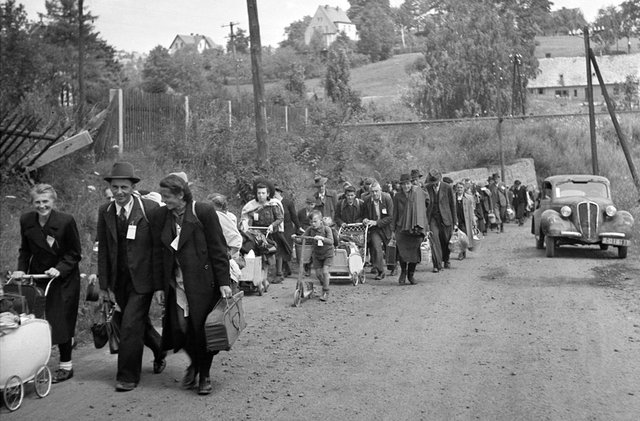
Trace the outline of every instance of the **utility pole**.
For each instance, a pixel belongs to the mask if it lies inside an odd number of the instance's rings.
[[[78,102],[76,122],[78,127],[82,127],[84,118],[84,104],[85,100],[84,77],[84,39],[83,28],[84,24],[83,5],[84,0],[78,0],[78,74]]]
[[[503,182],[506,182],[505,178],[504,157],[503,144],[502,127],[503,117],[502,112],[501,95],[502,73],[502,68],[498,66],[497,69],[498,74],[497,81],[497,116],[498,114],[497,130],[499,145],[499,154],[501,174],[501,178]]]
[[[237,97],[239,101],[240,95],[239,82],[238,73],[239,69],[238,68],[238,61],[236,55],[236,45],[235,38],[236,36],[234,30],[234,25],[238,25],[238,22],[229,22],[229,25],[222,25],[223,29],[225,27],[230,27],[230,33],[229,37],[231,42],[232,48],[232,54],[234,63],[235,75],[235,82]]]
[[[595,116],[592,79],[592,73],[590,55],[589,28],[586,25],[583,30],[585,47],[586,68],[587,86],[586,90],[588,106],[590,134],[592,158],[592,171],[594,175],[599,175],[599,171],[597,151],[595,120]]]
[[[261,44],[258,14],[256,0],[247,0],[247,5],[249,21],[251,61],[252,65],[252,76],[254,96],[255,122],[257,146],[257,169],[266,168],[268,164],[268,146],[267,141],[266,110],[264,96],[264,86],[262,70],[261,53]]]

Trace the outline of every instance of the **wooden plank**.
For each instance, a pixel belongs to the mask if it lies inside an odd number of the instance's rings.
[[[27,168],[27,171],[31,171],[39,168],[67,155],[93,143],[93,140],[88,131],[85,130],[54,145],[35,161],[31,166]]]

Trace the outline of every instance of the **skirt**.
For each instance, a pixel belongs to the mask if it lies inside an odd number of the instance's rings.
[[[397,251],[402,262],[413,263],[419,263],[421,260],[420,246],[424,238],[424,235],[411,234],[407,231],[396,232],[396,243]]]

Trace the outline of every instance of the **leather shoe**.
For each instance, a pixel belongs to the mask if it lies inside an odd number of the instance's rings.
[[[409,272],[407,276],[407,279],[411,285],[415,285],[416,283],[414,276],[414,273],[410,272]]]
[[[385,278],[385,272],[383,271],[379,271],[375,278],[373,279],[377,280],[381,280]]]
[[[451,262],[447,261],[445,262],[444,263],[444,268],[449,269],[450,267],[450,263]]]
[[[64,369],[58,369],[55,375],[52,379],[52,383],[59,383],[69,379],[73,377],[73,369],[68,370]]]
[[[437,273],[441,270],[439,268],[435,267],[434,267],[432,271],[433,273]]]
[[[390,272],[390,276],[396,276],[397,272],[397,270],[395,266]]]
[[[212,387],[211,382],[209,377],[205,377],[200,379],[198,389],[198,394],[201,395],[207,395],[211,393],[212,391]]]
[[[163,351],[159,357],[154,360],[153,365],[153,372],[154,374],[158,374],[162,372],[165,369],[166,365],[166,359],[165,361],[166,355],[166,351]]]
[[[136,388],[137,384],[132,382],[118,382],[115,387],[115,390],[119,392],[125,392],[134,390]]]
[[[194,366],[190,365],[187,369],[184,376],[182,380],[181,387],[184,389],[190,389],[196,386],[196,370]]]

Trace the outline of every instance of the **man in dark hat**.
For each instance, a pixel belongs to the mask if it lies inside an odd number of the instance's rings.
[[[515,217],[517,221],[519,226],[521,226],[524,224],[525,216],[525,211],[527,204],[527,189],[522,185],[520,180],[515,180],[514,184],[512,188],[513,194],[512,205],[515,212]]]
[[[412,169],[410,175],[411,183],[417,186],[422,187],[422,178],[424,177],[422,173],[421,173],[419,169]]]
[[[280,200],[282,204],[284,213],[284,218],[283,222],[284,226],[284,239],[289,246],[289,250],[293,248],[293,242],[292,235],[298,233],[300,229],[300,224],[293,200],[289,197],[284,195],[284,190],[279,184],[274,185],[275,193],[274,198]],[[280,253],[276,255],[276,276],[289,277],[292,272],[289,263],[291,260],[291,253],[284,253],[281,255]]]
[[[133,165],[126,162],[119,162],[114,164],[110,174],[104,178],[109,184],[114,197],[113,201],[100,206],[98,213],[97,231],[98,235],[98,273],[102,299],[114,301],[121,310],[114,315],[120,327],[120,346],[118,355],[117,382],[115,387],[117,391],[129,391],[135,389],[140,379],[143,350],[145,345],[154,352],[153,370],[155,374],[162,372],[166,365],[165,359],[166,353],[161,348],[161,337],[152,325],[149,316],[149,309],[154,292],[162,288],[161,280],[152,276],[152,244],[150,228],[147,215],[158,207],[157,203],[134,194],[135,185],[140,179],[135,174]]]
[[[319,210],[322,213],[323,217],[328,217],[335,218],[335,210],[337,206],[337,193],[326,188],[327,178],[319,175],[317,175],[314,179],[313,187],[317,189],[314,195],[316,202],[315,209]]]
[[[455,197],[452,186],[442,181],[442,175],[440,171],[436,170],[430,170],[427,189],[430,205],[427,211],[430,228],[433,236],[433,257],[434,272],[438,272],[443,268],[450,268],[450,254],[449,243],[454,229],[457,225],[457,218]]]

